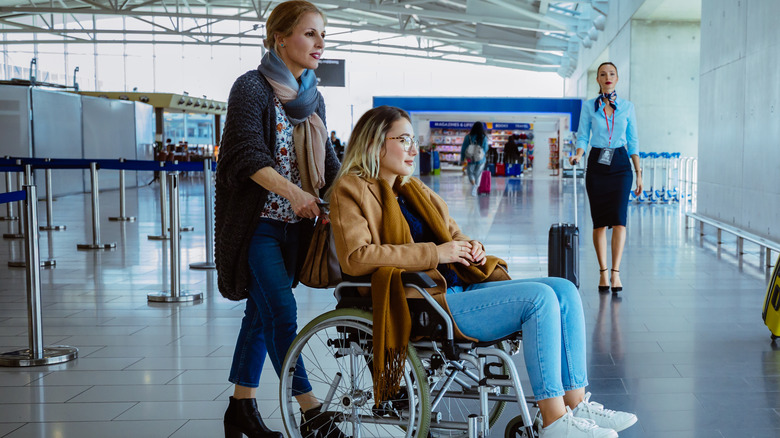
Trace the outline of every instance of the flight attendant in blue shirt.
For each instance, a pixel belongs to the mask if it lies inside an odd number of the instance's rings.
[[[622,291],[619,271],[626,235],[627,206],[633,180],[631,161],[636,175],[636,187],[634,191],[637,196],[642,192],[642,173],[638,153],[637,121],[633,102],[616,97],[615,87],[618,81],[617,67],[609,61],[600,65],[597,71],[597,81],[600,87],[599,97],[587,101],[583,104],[577,136],[576,154],[569,159],[571,164],[579,163],[590,143],[587,165],[586,186],[594,228],[593,239],[600,270],[599,291],[604,292],[611,288],[612,292]],[[612,269],[607,268],[607,245],[606,228],[612,228]]]

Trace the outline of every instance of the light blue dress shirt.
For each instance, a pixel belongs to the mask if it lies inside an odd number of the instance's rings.
[[[612,128],[612,137],[610,145],[610,137],[603,109],[605,105],[602,103],[598,110],[594,112],[594,106],[596,98],[585,101],[582,107],[577,135],[576,147],[587,151],[588,144],[598,148],[615,148],[627,146],[628,155],[638,155],[638,139],[636,114],[633,103],[627,100],[617,97],[615,101],[617,108],[613,116],[608,117],[610,128]]]

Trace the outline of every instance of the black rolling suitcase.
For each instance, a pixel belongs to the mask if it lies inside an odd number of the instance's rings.
[[[577,224],[577,169],[575,165],[573,174],[574,196],[574,224],[564,223],[558,223],[551,226],[549,231],[548,248],[548,276],[565,278],[574,283],[577,288],[579,288],[579,232]]]

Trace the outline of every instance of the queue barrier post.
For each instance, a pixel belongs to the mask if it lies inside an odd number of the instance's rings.
[[[203,172],[204,178],[205,223],[206,251],[206,262],[191,263],[189,268],[200,270],[216,269],[214,258],[214,238],[213,234],[214,226],[214,221],[212,181],[212,163],[210,158],[204,159],[204,168]]]
[[[78,244],[76,249],[83,250],[101,250],[112,249],[116,247],[116,243],[101,243],[100,238],[99,198],[98,175],[97,162],[90,162],[90,169],[91,191],[92,215],[92,229],[93,239],[92,243]]]
[[[24,237],[21,221],[19,221],[18,228],[16,232],[13,231],[13,227],[11,224],[9,233],[4,233],[3,236],[4,239],[23,239]],[[21,191],[24,184],[23,178],[25,173],[21,172],[17,172],[17,189]],[[23,205],[22,201],[17,201],[17,208],[21,218],[23,215]],[[16,165],[21,167],[22,161],[20,160],[16,160]]]
[[[181,223],[181,215],[179,215],[179,219],[178,228],[180,232],[190,232],[194,231],[194,226],[182,226]],[[178,160],[174,160],[173,163],[176,168],[179,164]]]
[[[30,186],[34,185],[32,181],[32,169],[31,165],[27,164],[24,167],[24,184],[20,186],[20,190],[24,186]],[[27,268],[27,257],[23,256],[22,260],[12,260],[8,261],[7,266],[14,268]],[[40,267],[51,268],[56,266],[56,260],[52,259],[40,260]],[[23,219],[27,213],[23,208],[20,212]],[[23,255],[25,252],[25,248],[23,245],[22,251]],[[38,223],[36,217],[36,225]]]
[[[13,206],[13,202],[8,202],[10,203],[6,203],[6,216],[0,217],[0,221],[16,221],[19,219],[18,216],[15,216]],[[13,191],[12,186],[12,179],[10,171],[5,171],[5,181],[6,191],[9,192]]]
[[[181,291],[180,276],[180,246],[179,217],[179,187],[178,172],[173,172],[168,176],[170,188],[170,222],[171,226],[170,247],[170,270],[171,274],[170,283],[170,291],[164,291],[147,294],[148,302],[177,303],[199,301],[203,299],[203,293],[195,291]]]
[[[62,231],[66,229],[65,225],[52,225],[53,209],[53,200],[52,181],[51,174],[52,170],[46,167],[45,172],[46,198],[46,202],[47,224],[38,228],[42,231]],[[46,157],[45,161],[49,162],[52,160]]]
[[[131,222],[136,220],[136,217],[126,215],[126,202],[125,195],[126,191],[125,170],[120,168],[119,173],[119,195],[120,209],[119,216],[111,217],[108,218],[109,221],[118,221]],[[123,158],[119,158],[120,163],[124,163],[126,160]]]
[[[51,365],[69,361],[78,357],[78,348],[60,345],[47,347],[43,347],[41,309],[40,259],[38,236],[37,197],[35,185],[25,185],[26,199],[24,203],[26,209],[23,219],[25,232],[27,296],[28,324],[28,332],[29,348],[4,353],[0,355],[0,366],[11,367],[21,367]]]
[[[148,240],[166,240],[170,239],[168,232],[169,228],[168,221],[168,213],[167,206],[168,208],[167,191],[167,173],[164,169],[159,171],[160,191],[160,202],[161,224],[161,235],[148,235]],[[165,162],[159,162],[161,168],[164,168]]]

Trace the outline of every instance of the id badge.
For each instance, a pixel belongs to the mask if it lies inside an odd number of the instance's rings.
[[[614,155],[614,149],[610,148],[603,148],[600,152],[598,159],[598,163],[601,164],[607,165],[611,165],[612,159]]]

